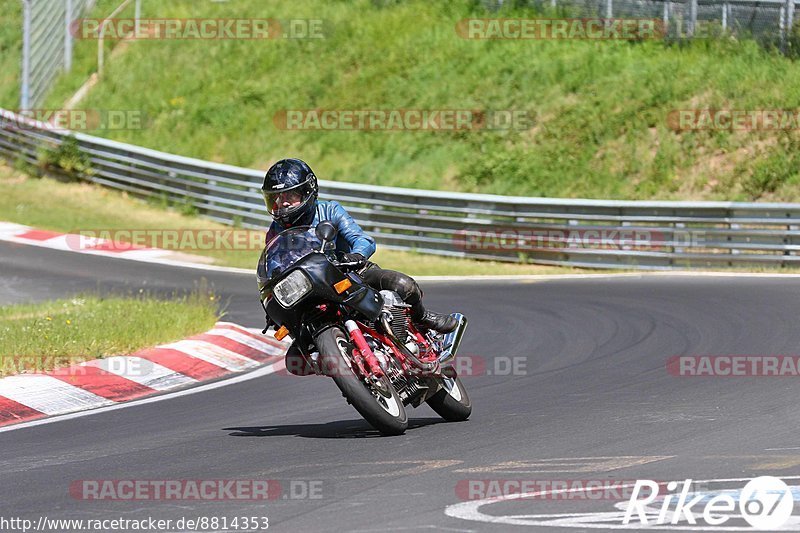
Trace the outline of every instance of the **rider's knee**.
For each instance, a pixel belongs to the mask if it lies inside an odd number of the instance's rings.
[[[422,297],[422,292],[417,282],[411,277],[401,273],[397,273],[394,277],[394,289],[406,303],[414,304],[420,301]]]

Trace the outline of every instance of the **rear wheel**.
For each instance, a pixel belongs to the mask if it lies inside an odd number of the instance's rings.
[[[407,429],[408,419],[402,402],[388,378],[384,377],[374,382],[366,382],[353,373],[351,361],[352,345],[348,336],[339,327],[332,327],[319,334],[316,339],[316,344],[319,351],[324,373],[332,378],[345,397],[368,422],[384,435],[400,435]]]
[[[438,414],[444,419],[451,422],[463,421],[468,419],[471,413],[471,401],[460,379],[456,376],[450,377],[445,376],[441,378],[443,388],[427,400],[428,405]]]

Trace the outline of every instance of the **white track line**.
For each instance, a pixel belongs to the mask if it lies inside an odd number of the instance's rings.
[[[178,350],[192,357],[203,360],[210,363],[234,372],[242,371],[260,365],[258,361],[246,357],[242,355],[205,341],[193,340],[183,340],[164,345],[161,345],[157,348]]]
[[[56,415],[80,409],[90,409],[110,404],[115,402],[88,391],[72,385],[48,375],[27,374],[6,377],[0,381],[0,395],[43,413],[47,415]]]
[[[8,238],[24,232],[30,229],[30,227],[19,224],[8,222],[0,222],[0,238]]]
[[[89,366],[96,367],[155,390],[162,391],[198,383],[196,379],[179,373],[153,361],[136,356],[112,356],[81,363],[82,366]]]
[[[448,505],[443,511],[446,516],[474,522],[490,523],[503,526],[511,530],[508,526],[539,527],[569,527],[573,529],[635,529],[710,531],[756,531],[753,527],[702,526],[695,524],[688,526],[680,526],[669,524],[649,527],[643,524],[618,525],[614,524],[607,525],[580,523],[561,524],[549,522],[530,523],[530,519],[540,518],[545,519],[556,517],[571,517],[587,514],[597,515],[616,514],[612,511],[592,513],[567,513],[505,516],[484,514],[479,509],[484,506],[514,500],[535,498],[548,495],[583,492],[586,488],[566,488],[529,492],[522,492],[475,500],[466,501]],[[716,483],[749,481],[754,478],[734,478],[695,480],[695,483]],[[784,480],[800,479],[800,476],[792,475],[779,477]],[[618,488],[632,488],[634,483],[620,484]],[[522,523],[518,520],[526,517],[529,521]]]
[[[258,340],[242,332],[230,329],[215,328],[205,333],[211,335],[221,336],[252,348],[268,355],[282,355],[283,353],[282,349],[263,341]]]

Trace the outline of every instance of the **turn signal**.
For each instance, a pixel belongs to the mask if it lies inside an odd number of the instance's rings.
[[[351,279],[346,278],[334,284],[333,286],[338,295],[342,293],[352,286]]]
[[[285,326],[281,326],[274,334],[274,338],[275,338],[280,341],[281,340],[286,337],[289,333],[289,331]]]

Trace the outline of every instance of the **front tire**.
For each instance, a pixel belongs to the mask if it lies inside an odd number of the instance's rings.
[[[408,419],[402,401],[388,379],[384,376],[378,386],[365,384],[351,369],[349,354],[352,350],[352,345],[348,336],[339,327],[331,327],[319,334],[315,341],[320,354],[323,371],[332,378],[343,394],[364,419],[384,435],[399,435],[404,433],[408,425]]]
[[[470,399],[459,377],[456,376],[452,377],[443,376],[442,381],[443,388],[426,401],[431,408],[444,419],[450,422],[455,422],[467,420],[471,414],[472,407]]]

